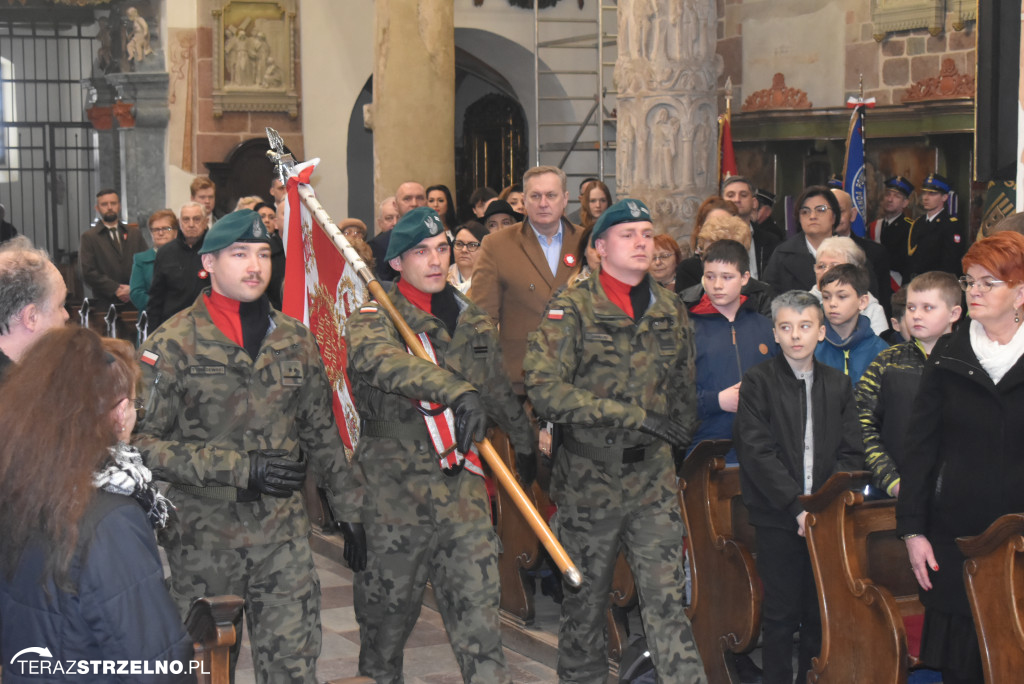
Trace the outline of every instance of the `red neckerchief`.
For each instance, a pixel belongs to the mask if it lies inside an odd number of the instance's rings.
[[[633,318],[633,306],[630,298],[631,286],[618,280],[607,273],[606,269],[601,269],[599,275],[600,282],[604,290],[610,301],[623,311],[628,317]]]
[[[400,278],[397,282],[397,288],[414,306],[432,315],[432,309],[431,305],[432,297],[431,293],[425,293],[417,289],[407,281]]]
[[[690,309],[690,312],[696,314],[705,314],[720,313],[719,309],[717,309],[711,301],[706,293],[705,293],[697,304]],[[747,295],[740,295],[740,307],[747,299]]]
[[[239,346],[244,348],[243,334],[239,310],[240,302],[211,290],[209,295],[204,294],[204,300],[214,325],[227,337]]]

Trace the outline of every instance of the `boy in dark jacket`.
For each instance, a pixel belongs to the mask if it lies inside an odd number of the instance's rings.
[[[961,313],[961,291],[955,275],[940,271],[930,271],[917,276],[902,291],[907,291],[906,308],[907,327],[914,339],[882,350],[863,374],[854,391],[857,402],[864,440],[867,466],[873,474],[873,486],[894,498],[898,496],[900,484],[899,467],[903,460],[905,437],[911,429],[910,416],[926,361],[940,337],[950,332]]]
[[[841,371],[849,377],[851,384],[855,384],[870,363],[888,345],[872,331],[869,319],[860,314],[869,302],[869,274],[865,269],[851,264],[841,264],[831,267],[822,278],[820,284],[822,303],[826,316],[826,332],[824,343],[816,347],[815,356],[817,360]]]
[[[793,682],[793,632],[800,631],[797,681],[805,681],[811,658],[820,651],[821,627],[814,579],[804,535],[805,516],[798,496],[815,492],[837,471],[856,470],[863,466],[863,443],[850,381],[840,372],[814,360],[815,349],[826,334],[822,309],[815,296],[805,291],[789,291],[773,301],[774,336],[783,353],[749,370],[743,378],[734,426],[734,442],[739,460],[742,495],[756,532],[757,568],[765,590],[762,608],[764,683]]]
[[[704,256],[703,293],[699,301],[689,308],[695,331],[698,410],[700,425],[693,439],[691,449],[704,439],[732,439],[732,430],[743,374],[750,368],[776,355],[778,347],[774,340],[770,320],[756,311],[741,291],[749,281],[749,254],[742,244],[733,240],[719,240],[711,245]],[[737,464],[735,450],[731,450],[725,460],[730,464]]]

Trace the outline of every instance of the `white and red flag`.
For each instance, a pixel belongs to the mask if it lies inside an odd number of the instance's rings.
[[[304,204],[299,194],[299,185],[307,186],[319,159],[314,159],[295,166],[286,182],[287,200],[285,204],[284,239],[286,258],[283,311],[308,326],[316,338],[333,392],[332,399],[334,412],[341,436],[347,448],[352,449],[359,436],[359,418],[353,400],[347,375],[347,352],[344,334],[347,318],[368,299],[366,286]]]

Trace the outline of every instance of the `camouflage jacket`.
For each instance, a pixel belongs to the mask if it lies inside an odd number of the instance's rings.
[[[295,459],[306,458],[309,465],[308,473],[328,492],[340,520],[358,521],[360,492],[353,469],[349,467],[332,411],[330,386],[313,336],[307,328],[279,311],[271,310],[271,324],[255,362],[213,324],[202,296],[190,307],[171,318],[142,346],[143,394],[147,411],[135,442],[157,478],[171,483],[196,487],[247,487],[249,475],[248,450],[281,449]],[[264,495],[259,501],[244,503],[197,496],[172,487],[169,494],[178,511],[177,533],[183,545],[204,548],[236,548],[274,543],[307,535],[310,529],[301,494],[281,499]]]
[[[648,309],[636,323],[608,299],[596,272],[587,280],[554,296],[537,330],[530,335],[524,365],[527,393],[539,417],[568,426],[568,437],[585,446],[617,450],[652,444],[655,438],[638,430],[648,411],[669,416],[692,435],[697,426],[694,334],[681,299],[650,280],[651,300]]]
[[[454,334],[450,336],[442,321],[414,306],[393,286],[388,294],[400,314],[415,333],[426,333],[434,348],[438,364],[411,356],[388,314],[371,301],[347,322],[348,375],[363,425],[353,461],[363,469],[366,487],[364,518],[399,524],[427,524],[438,514],[453,520],[464,520],[488,509],[481,478],[464,471],[455,477],[446,477],[439,468],[438,456],[426,435],[425,421],[414,401],[425,400],[446,406],[464,392],[477,389],[489,417],[509,435],[516,450],[529,453],[532,448],[531,429],[521,405],[512,392],[510,381],[504,373],[496,328],[487,315],[460,292],[448,284],[447,288],[460,310]],[[405,424],[406,430],[396,430],[389,436],[377,436],[367,429],[370,423]],[[412,432],[423,432],[423,438],[416,437]]]

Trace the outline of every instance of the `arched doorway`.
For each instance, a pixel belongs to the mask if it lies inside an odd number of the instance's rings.
[[[466,108],[463,126],[460,172],[458,182],[461,197],[468,198],[475,188],[487,186],[499,191],[505,186],[518,182],[527,168],[528,148],[525,115],[520,104],[509,96],[498,93],[490,93],[480,98]]]

